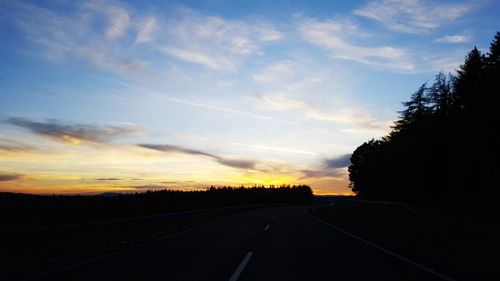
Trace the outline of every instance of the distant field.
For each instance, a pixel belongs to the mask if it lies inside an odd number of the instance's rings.
[[[470,211],[465,208],[459,209],[415,208],[416,209],[407,208],[402,205],[390,205],[338,199],[332,206],[316,208],[314,214],[321,219],[402,255],[420,262],[442,272],[447,272],[452,276],[456,276],[458,280],[497,280],[500,275],[500,269],[497,264],[500,259],[500,213],[492,211]]]

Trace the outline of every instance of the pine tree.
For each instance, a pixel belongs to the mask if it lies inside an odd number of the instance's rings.
[[[399,112],[400,114],[400,119],[395,122],[394,130],[399,131],[406,129],[415,124],[423,120],[423,119],[429,112],[429,100],[426,94],[427,88],[425,83],[420,86],[418,90],[411,95],[410,101],[404,102],[402,103],[405,109]]]
[[[485,61],[486,67],[489,70],[494,70],[498,71],[500,64],[500,32],[497,32],[495,36],[493,41],[491,42],[489,52]]]
[[[483,86],[482,76],[484,65],[484,59],[479,50],[475,46],[474,49],[469,52],[464,62],[457,71],[458,75],[455,81],[454,87],[455,89],[455,104],[459,110],[467,110],[471,107],[475,107],[476,102],[482,94]]]
[[[430,104],[430,108],[441,117],[448,114],[450,109],[452,96],[452,86],[450,81],[444,73],[441,72],[436,75],[435,80],[432,86],[428,90],[428,100]]]
[[[485,83],[484,96],[482,101],[482,105],[485,109],[486,107],[491,119],[500,119],[497,112],[495,112],[496,102],[497,97],[496,96],[500,94],[500,34],[498,31],[495,37],[490,46],[490,50],[485,59]],[[496,122],[495,125],[499,125],[500,122]]]

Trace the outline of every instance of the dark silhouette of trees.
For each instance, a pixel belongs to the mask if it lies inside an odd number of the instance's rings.
[[[469,52],[464,63],[460,67],[457,71],[457,75],[455,83],[455,93],[454,93],[456,104],[461,110],[470,110],[477,105],[477,101],[481,98],[483,90],[483,82],[484,58],[478,50],[475,48]]]
[[[489,52],[484,56],[476,47],[468,53],[463,64],[458,68],[456,76],[439,73],[429,88],[425,83],[411,96],[409,101],[403,103],[404,108],[389,134],[380,140],[372,140],[361,145],[353,152],[349,169],[350,186],[357,196],[370,199],[393,200],[422,204],[460,204],[494,206],[500,192],[498,179],[500,154],[499,146],[500,122],[500,115],[497,111],[496,96],[500,95],[500,33],[497,33],[491,44]]]
[[[429,105],[429,99],[426,95],[426,85],[424,82],[420,87],[411,97],[410,101],[403,102],[405,109],[399,112],[400,114],[400,119],[395,122],[394,128],[396,132],[399,131],[410,128],[410,127],[423,121],[428,114],[430,110]]]
[[[311,188],[306,185],[282,185],[280,186],[272,186],[234,187],[228,186],[216,187],[212,186],[206,190],[194,191],[162,190],[125,194],[120,193],[88,196],[77,195],[73,196],[57,195],[48,196],[13,193],[0,193],[0,221],[9,223],[47,222],[71,223],[136,216],[151,215],[177,211],[259,204],[294,203],[300,203],[307,202],[314,197]]]
[[[449,114],[451,108],[453,95],[452,94],[452,83],[453,77],[447,77],[444,73],[440,72],[440,73],[436,75],[433,85],[429,88],[428,93],[428,101],[433,112],[441,118]]]

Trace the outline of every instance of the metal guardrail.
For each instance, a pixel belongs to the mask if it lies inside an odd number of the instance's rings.
[[[376,204],[385,205],[402,207],[406,209],[415,214],[419,214],[418,210],[411,206],[407,204],[400,202],[385,201],[369,200],[355,199],[345,198],[341,198],[343,199],[338,199],[344,201],[349,201],[361,203],[366,204]]]

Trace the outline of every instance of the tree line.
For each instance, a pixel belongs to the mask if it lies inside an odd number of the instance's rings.
[[[157,214],[176,211],[255,204],[293,203],[306,202],[313,198],[313,193],[310,187],[306,185],[294,185],[266,186],[260,185],[251,187],[213,186],[205,190],[194,191],[162,190],[140,192],[125,194],[118,193],[97,195],[36,195],[13,193],[0,193],[0,222],[31,221],[74,221],[104,219]]]
[[[409,101],[403,102],[404,109],[399,112],[399,118],[394,124],[390,133],[381,139],[373,139],[364,143],[353,152],[349,169],[350,188],[359,197],[369,199],[401,201],[420,204],[434,204],[490,206],[497,205],[500,186],[498,181],[500,156],[499,151],[500,108],[497,104],[497,99],[500,92],[500,33],[497,32],[487,54],[482,54],[476,47],[470,51],[455,75],[441,73],[437,74],[432,84],[423,83],[411,96]]]

